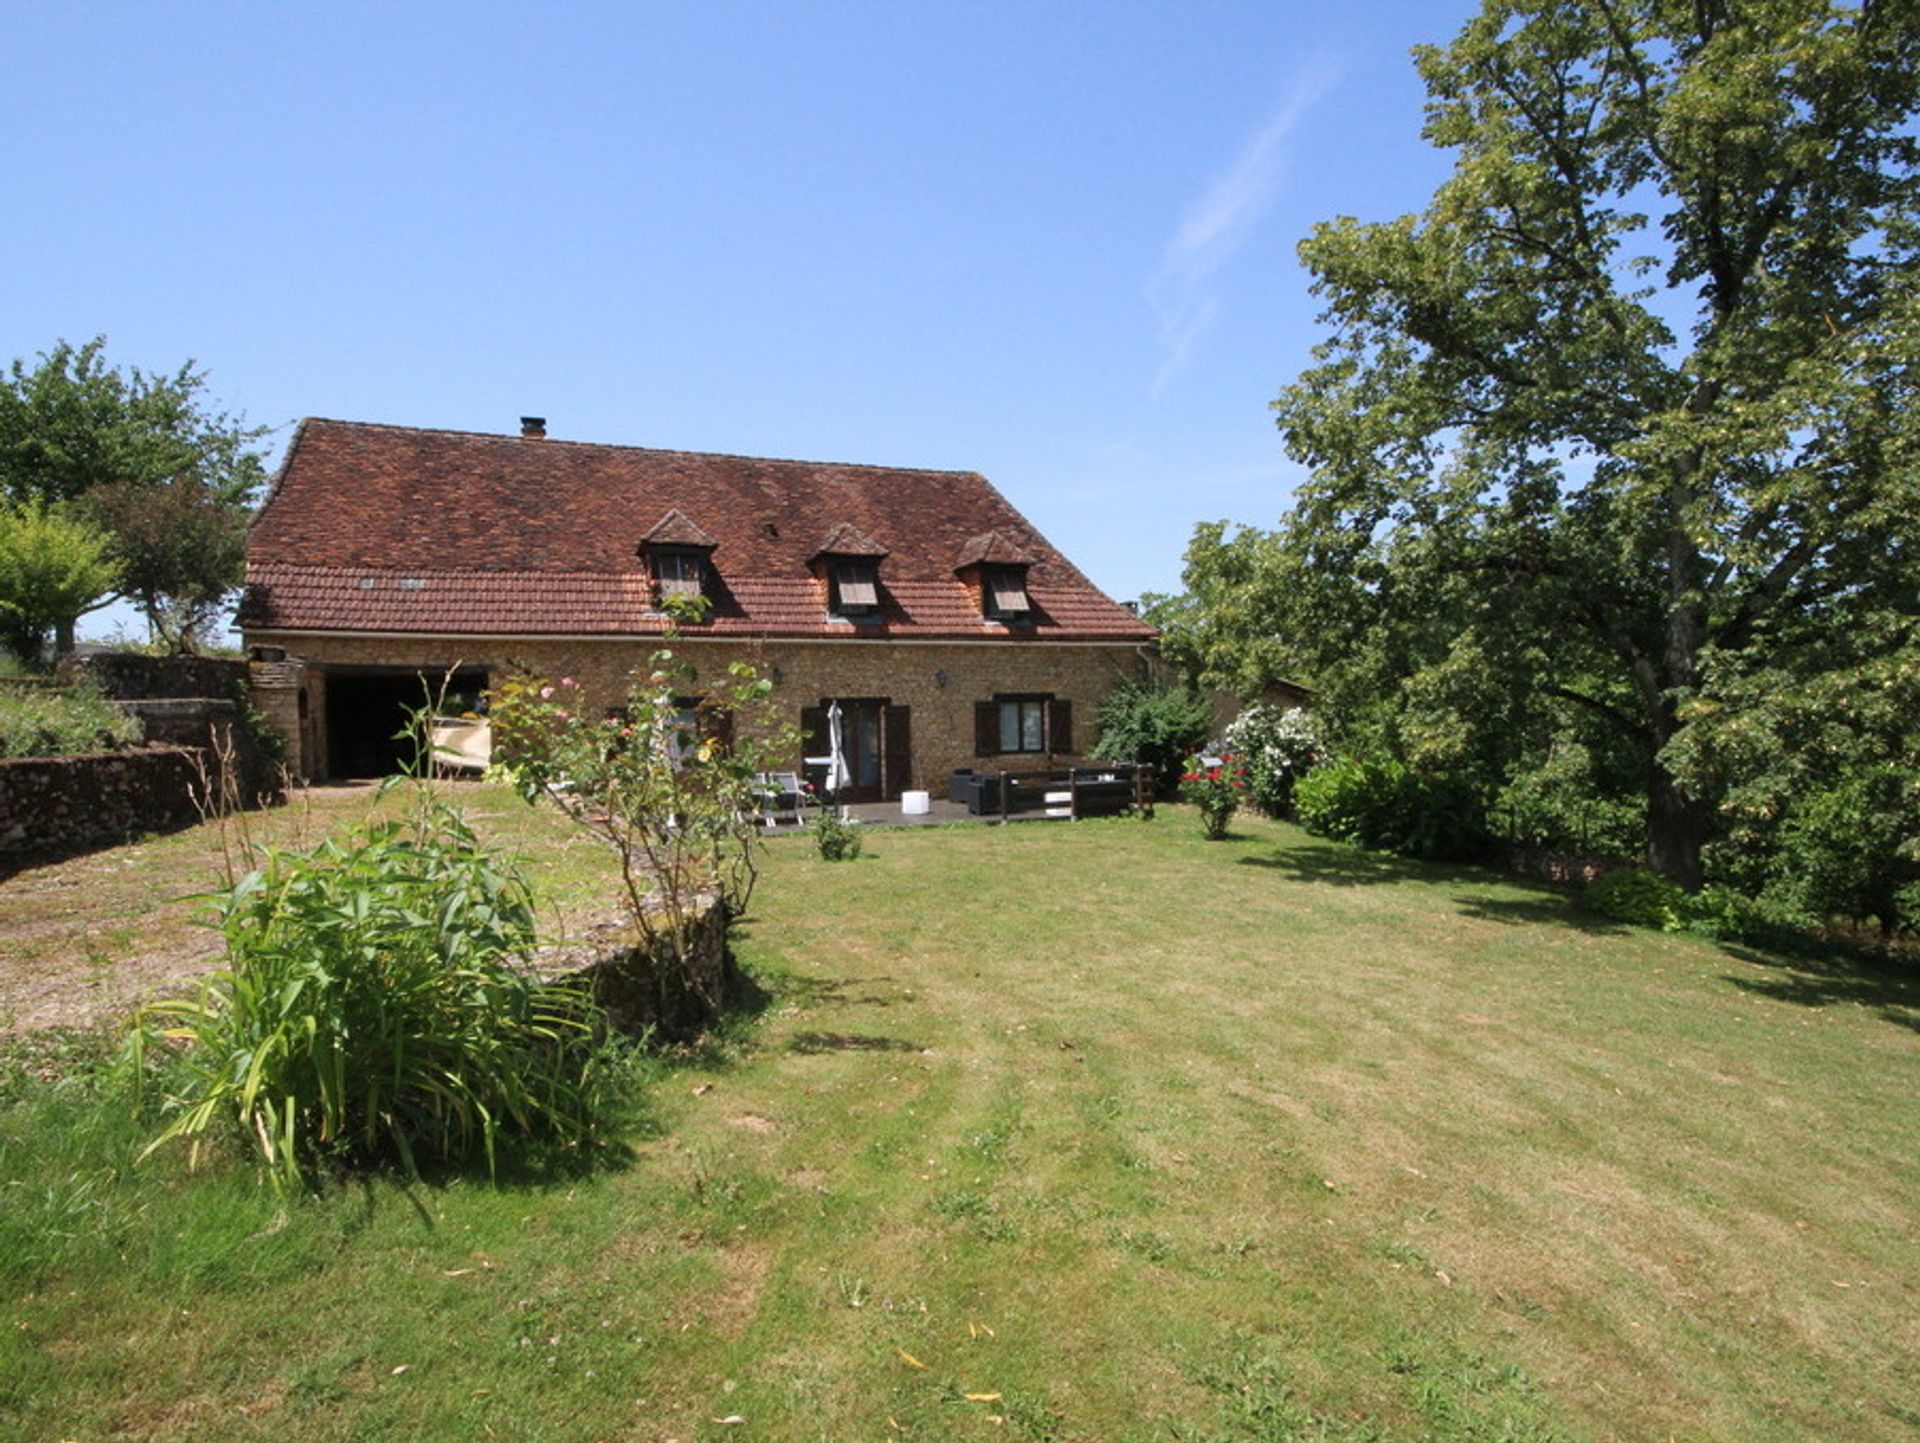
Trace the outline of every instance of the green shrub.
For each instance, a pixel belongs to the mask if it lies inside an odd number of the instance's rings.
[[[1682,930],[1687,924],[1687,895],[1677,884],[1642,867],[1622,867],[1605,874],[1587,887],[1584,898],[1591,909],[1609,918],[1630,924],[1665,930]]]
[[[0,686],[0,757],[58,756],[125,748],[139,743],[143,737],[140,721],[90,688],[61,688],[15,684]]]
[[[1456,776],[1422,774],[1396,759],[1360,755],[1319,765],[1300,779],[1293,793],[1294,809],[1303,826],[1317,834],[1410,857],[1432,860],[1469,860],[1486,854],[1488,841],[1483,800],[1476,788]]]
[[[1152,685],[1128,678],[1121,681],[1097,710],[1101,735],[1091,755],[1098,760],[1140,763],[1150,768],[1158,794],[1170,795],[1180,782],[1187,757],[1205,748],[1212,729],[1211,709],[1205,699],[1176,688]]]
[[[827,807],[815,816],[809,825],[809,831],[823,859],[830,862],[847,861],[857,858],[862,850],[862,838],[857,821],[841,817],[835,808]]]
[[[1781,845],[1775,861],[1775,892],[1812,917],[1844,916],[1857,925],[1874,917],[1883,935],[1891,936],[1912,920],[1915,884],[1920,882],[1920,777],[1902,766],[1878,765],[1860,769],[1795,805],[1781,830]]]
[[[1496,798],[1491,813],[1502,836],[1511,843],[1575,853],[1582,856],[1631,857],[1639,851],[1645,837],[1645,797],[1625,796],[1612,789],[1587,747],[1577,742],[1558,743],[1546,759],[1511,776]]]
[[[136,1072],[155,1059],[174,1116],[151,1146],[174,1140],[236,1139],[284,1184],[326,1162],[459,1161],[481,1152],[491,1170],[502,1135],[578,1146],[595,1141],[619,1093],[619,1071],[596,1010],[581,992],[533,980],[518,966],[535,938],[531,897],[520,874],[490,857],[457,812],[424,796],[407,818],[369,823],[305,852],[274,853],[216,901],[227,964],[192,998],[149,1007],[131,1039]]]

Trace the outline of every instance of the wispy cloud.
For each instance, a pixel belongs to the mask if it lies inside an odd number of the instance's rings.
[[[1296,76],[1276,110],[1247,139],[1234,161],[1189,208],[1145,290],[1158,316],[1163,358],[1151,389],[1156,397],[1186,361],[1194,345],[1216,321],[1221,306],[1214,279],[1244,242],[1276,195],[1287,161],[1287,142],[1305,112],[1338,81],[1338,71],[1323,64]]]

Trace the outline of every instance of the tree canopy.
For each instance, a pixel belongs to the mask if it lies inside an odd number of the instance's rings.
[[[1263,667],[1299,667],[1335,696],[1373,699],[1404,745],[1495,768],[1513,763],[1516,738],[1570,726],[1633,757],[1645,792],[1649,862],[1692,886],[1728,786],[1712,736],[1741,725],[1778,733],[1789,721],[1754,719],[1785,688],[1830,695],[1873,673],[1911,674],[1916,649],[1920,313],[1915,254],[1920,235],[1920,19],[1912,6],[1875,0],[1489,0],[1449,46],[1415,51],[1429,95],[1425,135],[1456,161],[1423,213],[1380,223],[1341,218],[1319,226],[1300,249],[1331,328],[1312,365],[1274,404],[1289,453],[1311,473],[1276,533],[1203,528],[1189,557],[1188,586],[1201,613],[1184,636],[1215,676],[1245,684]]]
[[[41,662],[51,641],[56,651],[71,646],[75,619],[102,604],[112,595],[118,579],[109,538],[96,527],[34,498],[15,504],[0,501],[0,641],[21,661],[30,665]]]
[[[117,369],[106,362],[104,336],[76,347],[62,340],[31,366],[17,359],[0,379],[0,496],[13,503],[59,508],[104,530],[117,577],[117,594],[137,603],[158,638],[184,646],[240,582],[244,567],[244,528],[249,506],[266,477],[258,442],[268,433],[208,403],[205,373],[189,362],[167,375]]]

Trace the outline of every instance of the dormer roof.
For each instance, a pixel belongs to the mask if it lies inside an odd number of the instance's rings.
[[[842,523],[833,528],[815,549],[808,560],[813,561],[825,557],[858,558],[878,561],[889,554],[887,548],[871,538],[851,523]]]
[[[717,548],[718,542],[678,508],[669,509],[642,539],[648,546],[712,550]]]
[[[991,530],[969,538],[953,565],[956,571],[979,565],[1031,566],[1035,560],[1034,556],[1014,540],[997,530]]]

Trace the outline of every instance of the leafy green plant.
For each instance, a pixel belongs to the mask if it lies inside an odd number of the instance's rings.
[[[1686,894],[1676,883],[1644,868],[1636,866],[1619,868],[1605,874],[1587,887],[1584,898],[1591,909],[1611,919],[1635,925],[1665,930],[1682,930],[1686,924]]]
[[[198,1152],[211,1140],[238,1139],[284,1185],[326,1162],[460,1161],[480,1152],[491,1170],[502,1135],[580,1146],[597,1140],[617,1093],[617,1076],[596,1009],[580,991],[534,980],[520,966],[534,939],[534,912],[525,879],[486,851],[459,813],[423,791],[408,816],[371,822],[306,851],[272,853],[215,902],[227,962],[192,999],[164,1001],[145,1010],[131,1037],[130,1059],[141,1078],[154,1060],[171,1119],[147,1151],[179,1139]]]
[[[1151,768],[1159,794],[1170,794],[1178,784],[1187,758],[1206,744],[1212,727],[1211,711],[1205,699],[1178,688],[1158,686],[1128,678],[1119,682],[1098,709],[1100,736],[1091,756],[1099,760],[1136,762]]]
[[[0,685],[0,757],[55,756],[123,748],[138,744],[143,734],[140,722],[91,687],[59,688],[42,685]]]
[[[1294,789],[1294,807],[1303,826],[1320,835],[1421,859],[1468,860],[1485,854],[1488,844],[1483,797],[1469,782],[1450,774],[1424,774],[1391,757],[1354,756],[1326,763],[1309,772]]]
[[[862,849],[862,837],[857,820],[840,817],[833,808],[824,808],[809,822],[808,829],[822,858],[828,862],[849,861],[858,857]]]

